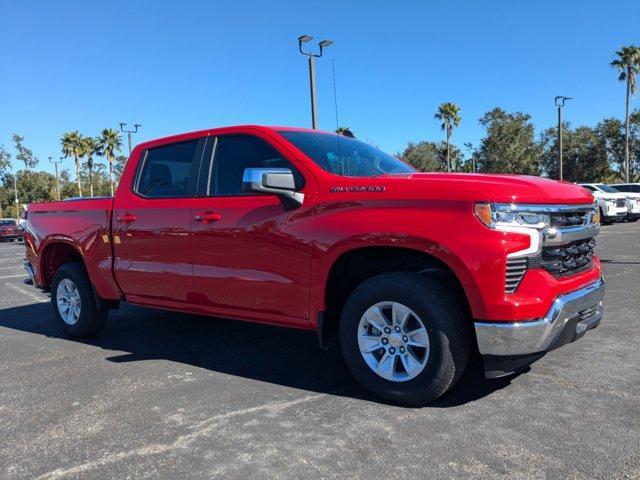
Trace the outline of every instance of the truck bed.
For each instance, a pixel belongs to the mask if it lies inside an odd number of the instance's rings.
[[[113,198],[102,198],[78,199],[56,202],[30,204],[28,211],[25,239],[26,247],[26,261],[32,265],[35,283],[42,288],[47,289],[52,279],[55,264],[69,258],[83,258],[90,278],[96,290],[103,299],[119,299],[120,293],[112,273],[113,253],[111,241],[111,217]]]

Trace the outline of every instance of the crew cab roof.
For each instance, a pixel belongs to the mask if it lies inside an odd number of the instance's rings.
[[[215,135],[230,134],[248,130],[261,131],[273,133],[283,131],[295,131],[319,133],[338,135],[337,133],[329,131],[316,130],[308,128],[287,126],[270,126],[250,124],[219,127],[182,133],[159,138],[140,143],[135,147],[138,149],[145,149],[156,145],[184,141],[197,137],[208,135]]]

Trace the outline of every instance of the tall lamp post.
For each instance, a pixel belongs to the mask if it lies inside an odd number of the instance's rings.
[[[319,53],[307,52],[303,50],[303,44],[313,40],[313,37],[306,35],[298,37],[299,49],[300,53],[308,57],[310,83],[311,105],[312,127],[313,129],[317,129],[317,117],[316,98],[315,75],[315,58],[318,58],[322,56],[324,49],[334,42],[330,40],[322,40],[319,44]]]
[[[128,124],[124,122],[120,122],[119,125],[122,132],[128,134],[128,140],[129,154],[131,154],[132,148],[132,135],[133,133],[137,133],[138,129],[138,128],[142,126],[141,124],[134,124],[134,130],[130,130],[130,129],[125,130],[124,127]]]
[[[558,114],[558,137],[559,159],[559,180],[562,181],[563,179],[563,142],[562,115],[562,109],[566,101],[572,99],[572,97],[560,96],[555,96],[555,105],[557,106]]]
[[[58,164],[59,164],[63,161],[64,157],[59,157],[59,160],[54,160],[53,157],[48,157],[49,161],[49,162],[54,164],[56,181],[56,184],[57,198],[59,202],[61,200],[60,189],[59,179],[58,168]]]

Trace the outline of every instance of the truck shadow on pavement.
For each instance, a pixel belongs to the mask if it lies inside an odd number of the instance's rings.
[[[82,340],[68,338],[52,320],[49,303],[39,303],[0,310],[0,326],[53,338],[95,346],[114,353],[105,357],[109,362],[122,363],[159,359],[182,363],[212,371],[324,394],[346,396],[376,402],[384,402],[367,394],[353,381],[336,346],[324,352],[319,350],[316,333],[300,330],[142,308],[126,305],[110,313],[105,329],[96,337]],[[495,380],[486,380],[479,361],[473,361],[460,381],[449,393],[432,403],[429,407],[447,408],[473,402],[509,385],[515,375]]]

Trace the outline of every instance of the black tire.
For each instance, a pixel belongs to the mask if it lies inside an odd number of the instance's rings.
[[[339,328],[341,350],[348,368],[361,386],[374,395],[395,403],[414,406],[422,406],[444,394],[455,384],[464,371],[469,357],[472,336],[470,332],[471,322],[454,296],[436,281],[410,272],[391,272],[372,277],[361,284],[351,293],[342,311]],[[430,348],[427,362],[423,370],[412,379],[400,382],[388,380],[378,375],[367,365],[360,351],[357,335],[360,319],[368,308],[378,303],[391,301],[400,303],[408,307],[422,319],[429,335]]]
[[[55,319],[60,326],[69,336],[81,338],[93,336],[100,332],[104,326],[109,311],[105,309],[99,309],[96,304],[96,300],[91,282],[83,266],[79,263],[68,263],[59,268],[55,274],[51,286],[51,303]],[[58,307],[57,295],[60,282],[66,279],[70,280],[75,286],[79,294],[80,302],[80,313],[75,323],[71,324],[64,321]]]

